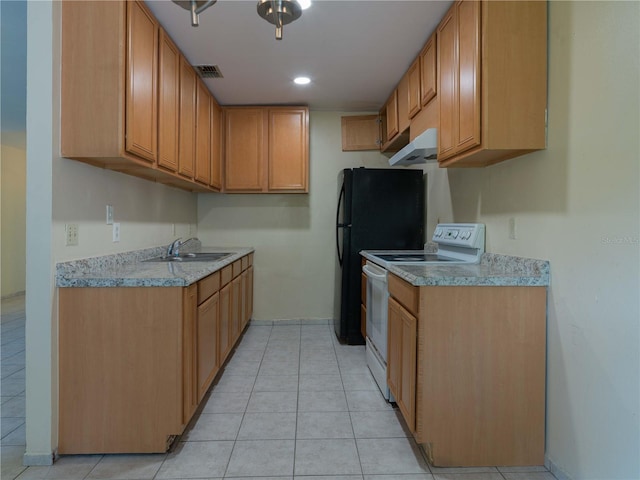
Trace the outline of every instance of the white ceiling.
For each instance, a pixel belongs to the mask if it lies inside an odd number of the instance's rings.
[[[145,0],[148,6],[191,64],[217,64],[225,78],[206,80],[206,84],[221,105],[264,104],[305,104],[317,110],[360,111],[377,111],[410,65],[452,2],[428,0],[342,0],[317,0],[294,22],[285,26],[282,41],[275,40],[274,26],[257,15],[257,0],[220,0],[200,14],[200,27],[191,27],[190,13],[169,0]],[[310,76],[312,84],[302,87],[293,84],[293,78],[300,75]]]

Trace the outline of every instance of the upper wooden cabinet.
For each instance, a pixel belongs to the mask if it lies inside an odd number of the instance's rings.
[[[211,171],[210,186],[219,191],[220,191],[222,187],[221,152],[222,148],[221,141],[221,122],[222,112],[220,107],[212,95],[211,98]]]
[[[264,118],[266,111],[261,108],[225,108],[224,119],[225,117],[224,142],[225,149],[224,166],[225,191],[252,191],[259,192],[263,190],[264,183],[263,170],[266,156],[264,147],[266,122]]]
[[[545,3],[536,1],[500,2],[463,0],[456,2],[445,16],[437,30],[439,118],[439,141],[438,160],[442,166],[485,166],[546,147],[547,55],[547,11]]]
[[[211,177],[211,104],[210,95],[208,90],[202,81],[198,79],[196,91],[196,165],[195,180],[207,185],[209,185]]]
[[[268,113],[268,191],[276,191],[308,192],[308,108],[284,108],[269,108]]]
[[[127,151],[151,162],[155,162],[157,158],[157,91],[158,23],[141,2],[127,2],[127,65],[125,134]]]
[[[308,107],[226,107],[224,117],[224,188],[225,192],[266,193],[276,192],[285,193],[308,193],[308,167],[309,159],[308,128]]]
[[[420,54],[420,69],[421,73],[420,78],[420,82],[421,102],[423,106],[428,104],[437,95],[437,68],[436,35],[434,32],[428,40]]]
[[[158,165],[175,172],[178,170],[179,144],[178,136],[179,128],[180,76],[180,64],[181,56],[178,49],[164,31],[160,28],[159,53],[159,69],[158,124]]]
[[[385,139],[387,143],[390,141],[399,133],[398,118],[398,92],[396,88],[387,101],[385,106],[386,120],[386,135]]]
[[[195,183],[195,122],[196,76],[193,70],[141,0],[123,1],[106,2],[88,1],[61,2],[61,156],[192,191],[212,191],[207,173],[204,183]]]
[[[196,142],[196,101],[197,77],[195,72],[184,57],[181,57],[180,68],[180,103],[179,107],[180,111],[179,138],[179,173],[189,178],[193,178],[195,174]]]
[[[420,56],[413,63],[407,72],[408,90],[408,96],[407,100],[408,104],[408,115],[409,119],[414,117],[421,109],[422,105],[421,96],[421,81]]]
[[[381,145],[380,136],[380,119],[379,115],[361,115],[357,116],[345,116],[341,117],[342,138],[342,151],[379,150]]]

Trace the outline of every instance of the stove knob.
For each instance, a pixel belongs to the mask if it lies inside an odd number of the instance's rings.
[[[453,232],[452,230],[452,236],[454,239],[458,237],[459,230],[458,232],[458,230],[454,230]]]

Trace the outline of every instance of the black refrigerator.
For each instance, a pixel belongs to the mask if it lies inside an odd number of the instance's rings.
[[[334,303],[334,328],[339,341],[350,344],[364,344],[364,339],[360,332],[361,275],[361,250],[422,250],[424,246],[424,226],[425,192],[422,170],[409,170],[356,168],[342,170],[338,179],[339,194],[336,218],[336,287]]]

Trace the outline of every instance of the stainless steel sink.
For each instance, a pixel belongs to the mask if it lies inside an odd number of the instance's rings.
[[[174,256],[169,256],[157,257],[145,260],[143,262],[193,262],[216,261],[223,259],[235,253],[236,252],[227,252],[223,253],[213,252],[199,252],[197,253],[185,253]]]

